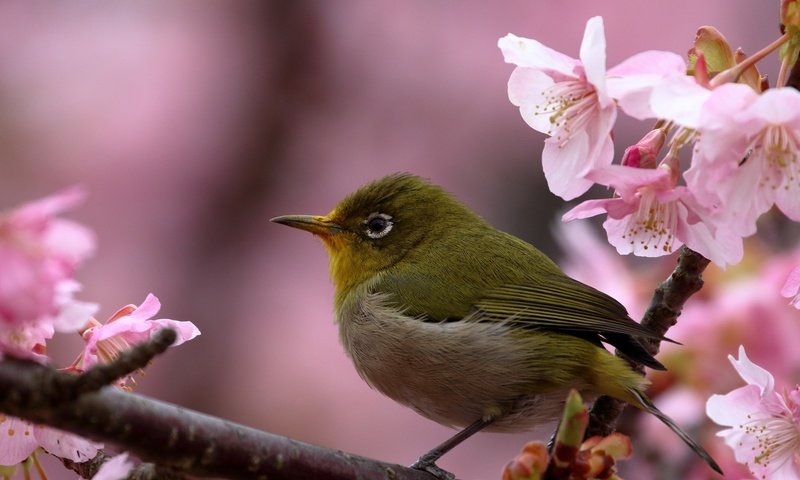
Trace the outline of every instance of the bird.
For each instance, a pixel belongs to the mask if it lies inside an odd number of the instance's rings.
[[[444,479],[453,477],[435,464],[441,456],[478,431],[520,432],[559,418],[568,392],[573,388],[589,400],[605,394],[655,415],[716,471],[722,471],[712,457],[646,397],[647,380],[624,359],[611,354],[603,345],[610,344],[630,360],[657,370],[665,367],[644,348],[638,339],[668,340],[631,319],[623,305],[605,293],[569,277],[550,258],[530,244],[493,226],[441,187],[410,173],[397,173],[370,182],[344,198],[327,215],[283,215],[270,221],[307,231],[320,238],[329,256],[330,276],[335,286],[334,308],[341,344],[363,380],[376,390],[438,423],[462,430],[423,455],[412,466]]]

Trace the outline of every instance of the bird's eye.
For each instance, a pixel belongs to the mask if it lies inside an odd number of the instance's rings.
[[[375,239],[381,238],[390,232],[393,226],[392,217],[386,214],[380,213],[373,213],[368,216],[364,223],[365,225],[365,232],[368,237]]]

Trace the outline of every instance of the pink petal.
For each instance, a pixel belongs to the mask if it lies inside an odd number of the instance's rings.
[[[96,247],[96,242],[93,232],[87,228],[77,223],[61,219],[55,219],[50,224],[42,239],[43,242],[50,252],[58,255],[71,264],[76,264],[88,258],[94,251]]]
[[[92,480],[122,480],[126,478],[134,465],[129,459],[127,453],[124,452],[115,456],[110,460],[102,464],[102,465],[96,474],[92,478]]]
[[[606,81],[609,95],[616,100],[618,105],[627,114],[638,119],[653,118],[657,117],[651,106],[650,100],[654,88],[666,77],[683,75],[686,69],[685,63],[681,57],[671,52],[655,51],[647,51],[632,56],[619,65],[609,70]]]
[[[684,75],[686,71],[686,64],[683,58],[679,55],[672,52],[664,51],[650,50],[635,54],[609,70],[608,77],[640,77],[652,79],[652,76],[661,77],[676,75]]]
[[[761,367],[750,361],[746,354],[744,347],[740,345],[739,350],[739,360],[735,359],[730,355],[727,357],[744,381],[751,385],[755,385],[759,387],[761,392],[762,397],[769,393],[773,392],[774,388],[774,379],[771,373]]]
[[[693,78],[682,75],[675,75],[667,78],[660,82],[653,91],[650,101],[653,112],[659,117],[672,120],[681,125],[691,128],[697,128],[700,123],[701,108],[710,96],[711,91],[697,84]]]
[[[76,435],[49,427],[37,425],[34,428],[34,434],[40,446],[50,453],[56,456],[69,459],[75,462],[81,463],[94,458],[97,454],[98,450],[102,448],[103,444],[91,442]]]
[[[542,106],[546,102],[544,92],[554,84],[554,80],[540,70],[522,67],[518,67],[511,74],[508,85],[508,94],[510,102],[519,107],[522,117],[531,128],[542,133],[549,134],[553,127],[551,120],[552,113]]]
[[[786,165],[781,173],[782,180],[781,183],[775,191],[775,204],[787,217],[796,222],[800,221],[800,167],[796,159]],[[796,151],[795,154],[800,156],[800,151]]]
[[[800,120],[800,91],[791,87],[781,87],[768,89],[753,101],[750,109],[742,112],[739,119],[743,121],[752,118],[761,120],[761,123],[768,123],[778,125],[797,125]]]
[[[706,158],[713,162],[720,161],[736,164],[740,162],[744,155],[751,135],[761,129],[762,121],[757,125],[747,126],[736,120],[745,111],[757,100],[758,96],[750,87],[742,84],[723,84],[711,92],[703,106],[698,120],[701,136],[698,147]]]
[[[498,41],[498,46],[502,51],[505,61],[521,67],[528,67],[550,72],[557,72],[567,76],[577,78],[575,71],[579,64],[577,60],[545,46],[538,41],[517,36],[510,33]]]
[[[84,201],[86,197],[86,192],[81,188],[77,186],[73,186],[41,199],[30,202],[23,205],[12,211],[9,220],[10,222],[31,225],[39,224],[48,220],[54,216],[62,212],[75,207]]]
[[[605,85],[606,69],[606,44],[604,30],[603,19],[599,16],[595,16],[588,20],[585,28],[584,35],[580,49],[580,58],[583,65],[588,82],[592,84],[597,92],[600,106],[604,107],[608,106],[611,101],[607,94]]]
[[[191,322],[187,321],[178,321],[166,319],[152,320],[152,323],[159,328],[170,328],[176,331],[177,336],[176,340],[171,346],[177,346],[198,336],[200,333],[199,329]]]
[[[562,145],[553,137],[546,139],[542,155],[543,169],[550,191],[566,200],[570,200],[585,193],[594,183],[582,177],[586,169],[586,162],[589,152],[589,135],[585,132],[576,132],[567,144]]]
[[[599,167],[594,169],[587,174],[587,178],[597,183],[614,188],[621,197],[629,201],[636,193],[640,188],[649,186],[666,187],[670,176],[669,172],[663,168],[649,169],[632,167],[617,165],[607,165],[609,166]]]
[[[619,199],[595,199],[582,202],[567,212],[562,217],[562,221],[566,222],[578,219],[583,219],[606,213],[610,204],[617,202],[623,202]]]
[[[736,427],[746,422],[749,416],[761,410],[761,397],[759,388],[754,385],[748,385],[736,389],[724,395],[713,394],[708,400],[706,406],[706,414],[711,420],[720,425],[732,427]]]
[[[161,306],[159,299],[151,293],[148,293],[143,303],[140,305],[129,315],[134,318],[144,320],[152,318],[160,310]]]
[[[10,466],[15,465],[21,462],[31,455],[38,446],[33,433],[33,425],[29,422],[25,421],[21,419],[0,414],[0,465]]]
[[[796,297],[800,292],[800,264],[799,266],[794,267],[787,278],[781,289],[781,296],[788,298]],[[797,297],[791,302],[796,308]]]
[[[674,232],[661,233],[640,226],[650,219],[641,217],[648,212],[641,212],[641,208],[627,216],[620,218],[615,218],[610,215],[602,225],[607,232],[609,241],[621,255],[632,254],[644,257],[656,257],[670,254],[682,245],[681,239],[669,234]],[[663,206],[674,211],[676,207],[674,202]],[[676,215],[673,211],[667,215]]]

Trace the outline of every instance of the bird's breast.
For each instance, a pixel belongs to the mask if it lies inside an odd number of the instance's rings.
[[[364,292],[350,297],[336,309],[341,341],[361,377],[379,391],[438,423],[461,427],[488,415],[503,415],[490,429],[498,431],[521,431],[558,417],[569,387],[586,391],[587,384],[577,376],[564,384],[553,386],[551,381],[552,351],[547,348],[550,337],[546,334],[527,333],[522,341],[519,332],[501,322],[481,322],[474,318],[445,322],[430,322],[408,315],[391,303],[391,297],[385,294]]]

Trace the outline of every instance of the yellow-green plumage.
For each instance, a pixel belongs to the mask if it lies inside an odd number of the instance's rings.
[[[563,274],[556,264],[530,244],[494,228],[439,187],[409,174],[396,174],[370,183],[344,199],[332,212],[322,217],[288,216],[274,220],[311,231],[322,238],[331,258],[331,276],[336,286],[335,305],[342,343],[362,377],[376,389],[439,423],[465,427],[481,418],[493,420],[488,429],[516,432],[559,417],[568,389],[575,388],[589,398],[604,393],[649,411],[655,410],[642,392],[647,382],[621,358],[611,355],[601,344],[612,344],[631,358],[654,368],[664,368],[637,342],[636,337],[662,338],[630,319],[624,307],[612,298]]]

